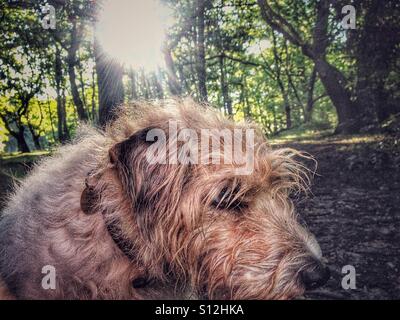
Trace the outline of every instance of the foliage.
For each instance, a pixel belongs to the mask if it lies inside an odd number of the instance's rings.
[[[173,23],[167,31],[167,38],[163,51],[166,67],[153,72],[125,67],[122,79],[117,79],[119,72],[110,72],[116,65],[113,61],[99,74],[99,66],[106,60],[94,37],[96,18],[102,3],[88,0],[62,1],[12,1],[0,0],[0,149],[7,145],[6,151],[42,149],[50,149],[54,144],[63,143],[73,136],[79,119],[97,124],[105,106],[99,107],[109,86],[102,87],[97,84],[104,80],[106,84],[121,82],[124,87],[124,101],[143,99],[162,99],[174,95],[191,96],[199,100],[205,100],[236,120],[249,119],[261,124],[266,134],[273,136],[279,133],[290,132],[299,136],[316,128],[342,128],[346,123],[348,129],[359,131],[380,127],[390,116],[399,112],[400,90],[399,63],[400,37],[399,8],[395,1],[387,1],[381,6],[377,0],[353,1],[357,11],[357,30],[344,30],[341,23],[343,16],[341,10],[347,1],[320,0],[304,1],[291,0],[257,1],[227,0],[159,0],[171,10]],[[41,9],[44,4],[55,5],[57,12],[57,29],[44,32],[40,20],[43,16]],[[366,40],[374,43],[369,47],[365,45]],[[101,79],[112,74],[114,78]]]

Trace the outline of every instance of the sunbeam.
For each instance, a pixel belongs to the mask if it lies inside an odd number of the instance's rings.
[[[169,17],[169,10],[157,0],[105,0],[100,13],[96,30],[96,35],[99,41],[106,53],[120,62],[128,66],[136,68],[143,68],[149,71],[155,70],[164,63],[162,57],[161,49],[164,39]]]

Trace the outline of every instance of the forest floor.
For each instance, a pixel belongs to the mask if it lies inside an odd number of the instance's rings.
[[[5,203],[9,197],[10,192],[12,192],[12,187],[14,182],[22,179],[25,175],[31,168],[35,161],[50,153],[42,150],[37,152],[28,153],[24,153],[6,154],[0,155],[0,211],[5,205]]]
[[[272,140],[272,144],[279,146],[288,146],[308,152],[318,161],[318,168],[313,180],[312,194],[296,200],[298,211],[317,238],[331,270],[332,277],[324,287],[305,295],[311,299],[400,299],[400,152],[400,148],[380,135],[370,136],[353,136],[349,137],[329,136],[329,132],[318,133],[312,132],[307,134],[291,136],[287,134],[282,138]],[[17,157],[0,160],[0,205],[4,201],[11,182],[10,173],[21,177],[29,168],[33,159],[28,156]],[[343,276],[342,267],[346,265],[353,265],[356,271],[356,289],[343,290],[341,284]]]
[[[331,279],[324,287],[306,295],[306,298],[319,299],[400,299],[400,158],[399,148],[381,135],[344,137],[336,136],[316,135],[299,139],[280,139],[273,141],[273,144],[292,147],[310,153],[318,162],[318,168],[313,180],[312,195],[297,200],[297,209],[311,231],[316,235],[331,271]],[[353,265],[356,271],[356,289],[344,290],[341,285],[343,277],[349,273],[341,273],[344,265]]]

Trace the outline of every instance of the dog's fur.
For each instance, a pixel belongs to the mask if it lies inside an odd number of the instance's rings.
[[[182,298],[277,299],[291,298],[303,294],[304,288],[297,274],[308,265],[310,257],[321,258],[316,240],[297,222],[288,193],[304,185],[303,167],[292,158],[300,154],[290,149],[272,150],[266,143],[263,134],[257,128],[255,165],[253,175],[237,176],[230,165],[189,165],[147,164],[144,154],[150,143],[144,140],[148,128],[161,128],[167,130],[168,120],[177,120],[180,127],[198,130],[205,128],[254,128],[248,123],[235,124],[210,108],[197,105],[187,100],[165,102],[158,105],[145,103],[132,105],[113,123],[104,134],[84,126],[77,141],[60,149],[56,154],[40,163],[16,190],[2,216],[0,224],[0,270],[3,280],[14,297],[32,299],[115,299]],[[56,289],[43,289],[41,283],[44,276],[41,269],[47,265],[54,266],[56,271]],[[217,197],[223,189],[228,190],[229,204]],[[232,203],[240,204],[233,209]]]

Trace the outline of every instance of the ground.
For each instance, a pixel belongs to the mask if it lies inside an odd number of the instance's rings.
[[[318,162],[318,169],[313,181],[312,192],[308,197],[301,197],[295,201],[300,214],[319,241],[323,252],[328,261],[332,276],[328,283],[322,288],[306,295],[306,298],[321,299],[400,299],[400,293],[400,202],[400,158],[397,145],[383,136],[355,136],[349,137],[325,136],[330,132],[318,133],[313,132],[293,137],[288,134],[273,140],[273,144],[288,146],[308,152],[314,156]],[[6,198],[5,193],[10,184],[9,171],[21,176],[28,169],[33,159],[21,156],[4,160],[0,163],[0,202]],[[344,290],[341,285],[343,275],[341,268],[346,265],[353,265],[356,271],[356,290]]]
[[[297,202],[298,211],[317,238],[331,270],[332,278],[323,288],[306,295],[307,298],[328,299],[400,299],[400,213],[400,195],[399,152],[382,136],[375,136],[306,138],[302,141],[282,140],[275,143],[306,151],[313,155],[318,162],[318,167],[312,187],[312,196],[300,198]],[[356,271],[356,290],[344,290],[341,285],[343,276],[342,267],[346,265],[353,265]]]
[[[49,153],[44,151],[45,152],[36,152],[24,154],[14,154],[0,155],[0,210],[3,208],[12,189],[13,184],[23,177],[31,168],[35,161],[39,160],[43,156],[47,155]]]

